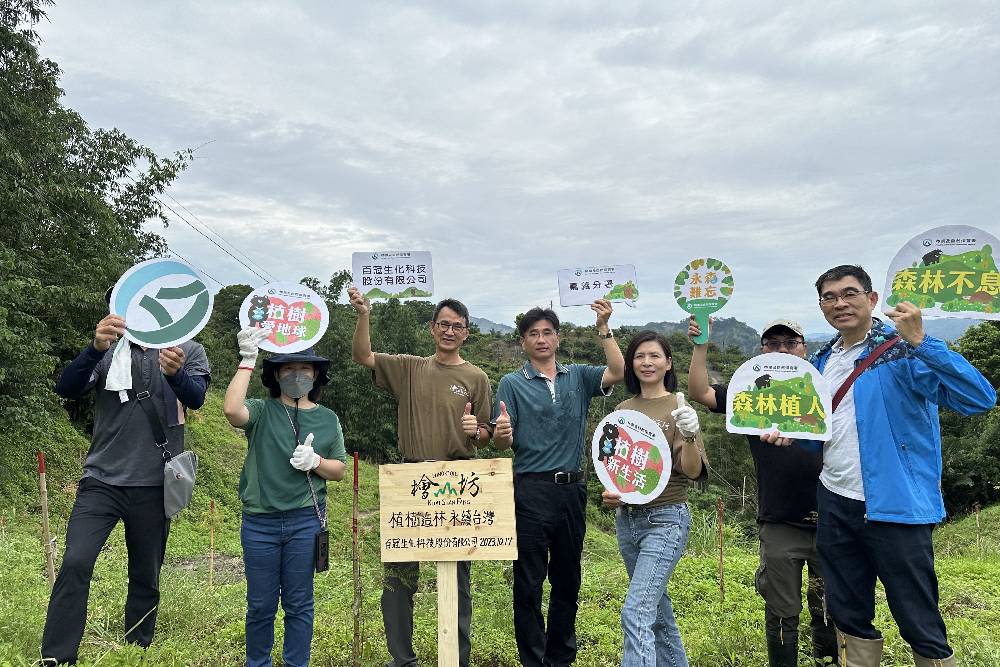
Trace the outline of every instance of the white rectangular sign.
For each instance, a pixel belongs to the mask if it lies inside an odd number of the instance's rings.
[[[634,302],[638,297],[634,264],[625,264],[563,269],[558,272],[558,281],[561,306],[589,305],[598,299],[607,299],[611,301],[624,301],[628,303]]]
[[[354,283],[363,294],[370,299],[429,297],[433,295],[433,280],[431,254],[429,251],[404,251],[376,252],[356,252],[352,254],[352,269]]]

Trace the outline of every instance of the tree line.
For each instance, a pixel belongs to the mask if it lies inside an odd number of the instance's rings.
[[[0,5],[0,463],[0,493],[10,496],[15,488],[29,489],[32,452],[45,446],[68,416],[75,428],[87,433],[91,414],[87,401],[62,404],[52,390],[57,373],[91,340],[95,323],[107,312],[103,293],[134,263],[169,252],[163,237],[143,227],[150,219],[169,224],[157,199],[194,158],[190,150],[163,157],[117,130],[91,129],[80,115],[63,105],[59,65],[40,56],[34,25],[44,17],[45,0],[11,0]],[[347,447],[374,462],[396,461],[394,399],[374,387],[369,371],[351,362],[350,346],[355,320],[353,309],[339,302],[352,277],[344,269],[323,282],[312,276],[301,280],[327,300],[331,326],[315,349],[331,360],[331,381],[321,401],[338,412],[346,426]],[[968,419],[951,413],[942,414],[943,488],[950,513],[1000,501],[1000,408]],[[430,301],[389,301],[373,306],[372,348],[387,353],[432,354],[434,345],[426,328],[434,305]],[[238,308],[251,289],[250,285],[229,285],[217,292],[213,316],[198,338],[208,350],[216,389],[224,387],[237,365]],[[713,464],[710,492],[733,497],[754,474],[745,439],[724,432],[722,417],[703,416],[709,457]],[[516,333],[485,333],[473,327],[462,356],[484,369],[495,386],[501,376],[524,363]],[[1000,381],[1000,322],[986,322],[967,330],[957,347],[996,387]],[[602,364],[604,356],[591,327],[566,324],[562,330],[561,361]],[[710,346],[710,363],[724,381],[748,355],[731,341]],[[681,332],[668,333],[683,387],[692,345]],[[626,396],[620,386],[610,399],[593,402],[592,425]],[[623,348],[636,329],[622,326],[615,331]]]

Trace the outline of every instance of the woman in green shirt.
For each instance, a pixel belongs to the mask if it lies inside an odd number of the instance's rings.
[[[619,404],[615,410],[637,410],[654,420],[662,429],[672,447],[672,469],[668,483],[660,496],[643,505],[625,505],[616,494],[604,490],[602,497],[606,506],[617,507],[616,532],[621,554],[630,578],[630,583],[621,614],[624,641],[622,667],[653,667],[657,665],[687,666],[688,662],[667,589],[667,582],[686,547],[690,524],[690,516],[686,502],[690,482],[707,476],[707,461],[701,441],[697,414],[676,391],[677,383],[669,345],[662,335],[645,329],[634,336],[625,354],[625,385],[634,397]]]
[[[241,475],[239,491],[243,507],[241,535],[247,583],[247,607],[246,621],[247,667],[271,667],[273,631],[279,597],[285,613],[283,657],[285,667],[305,667],[309,662],[313,623],[313,581],[318,535],[326,531],[325,502],[325,480],[340,480],[344,475],[346,454],[339,417],[331,410],[316,403],[322,385],[328,382],[329,361],[309,350],[290,354],[278,354],[264,361],[262,382],[270,391],[271,399],[246,399],[246,392],[256,361],[259,343],[267,336],[267,330],[249,327],[238,334],[242,361],[225,394],[224,411],[229,423],[247,432],[248,450]]]

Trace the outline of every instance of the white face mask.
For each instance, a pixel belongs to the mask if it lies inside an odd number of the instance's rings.
[[[308,372],[300,371],[294,371],[278,378],[278,383],[282,393],[293,399],[299,399],[308,394],[314,385],[314,379]]]

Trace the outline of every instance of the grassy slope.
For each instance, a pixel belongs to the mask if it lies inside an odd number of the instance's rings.
[[[240,567],[238,499],[235,492],[243,450],[242,435],[228,426],[221,415],[221,395],[213,391],[205,408],[191,420],[190,443],[201,456],[201,473],[194,503],[173,526],[163,578],[164,597],[155,643],[147,654],[121,644],[121,616],[126,589],[124,544],[120,527],[113,535],[95,570],[82,655],[91,665],[239,665],[242,660],[245,587]],[[753,545],[727,529],[726,601],[720,606],[714,518],[696,513],[688,552],[671,580],[671,592],[692,665],[764,665],[762,604],[751,586],[757,562]],[[1000,564],[996,537],[1000,532],[1000,507],[983,511],[978,547],[974,516],[942,528],[937,537],[942,604],[952,640],[966,666],[1000,665]],[[48,596],[37,537],[37,507],[4,499],[10,506],[0,507],[0,665],[26,665],[36,654]],[[578,625],[581,667],[604,667],[618,662],[621,640],[618,616],[628,581],[607,518],[594,511],[585,549],[584,579]],[[350,483],[330,484],[331,534],[331,571],[316,577],[317,623],[313,647],[315,664],[348,665],[352,630],[351,599]],[[511,616],[511,563],[483,562],[474,566],[473,664],[485,666],[517,665]],[[380,665],[386,659],[379,608],[381,576],[377,545],[377,469],[362,465],[361,507],[369,513],[363,523],[363,665]],[[435,662],[436,600],[433,565],[426,565],[417,598],[416,646],[425,666]],[[61,536],[84,441],[64,432],[60,456],[75,457],[74,462],[53,462],[53,495],[64,495],[56,503],[54,527]],[[901,641],[881,596],[877,624],[887,632],[886,664],[910,665],[907,646]],[[218,509],[216,548],[220,552],[214,586],[207,586],[208,497],[216,499]]]

